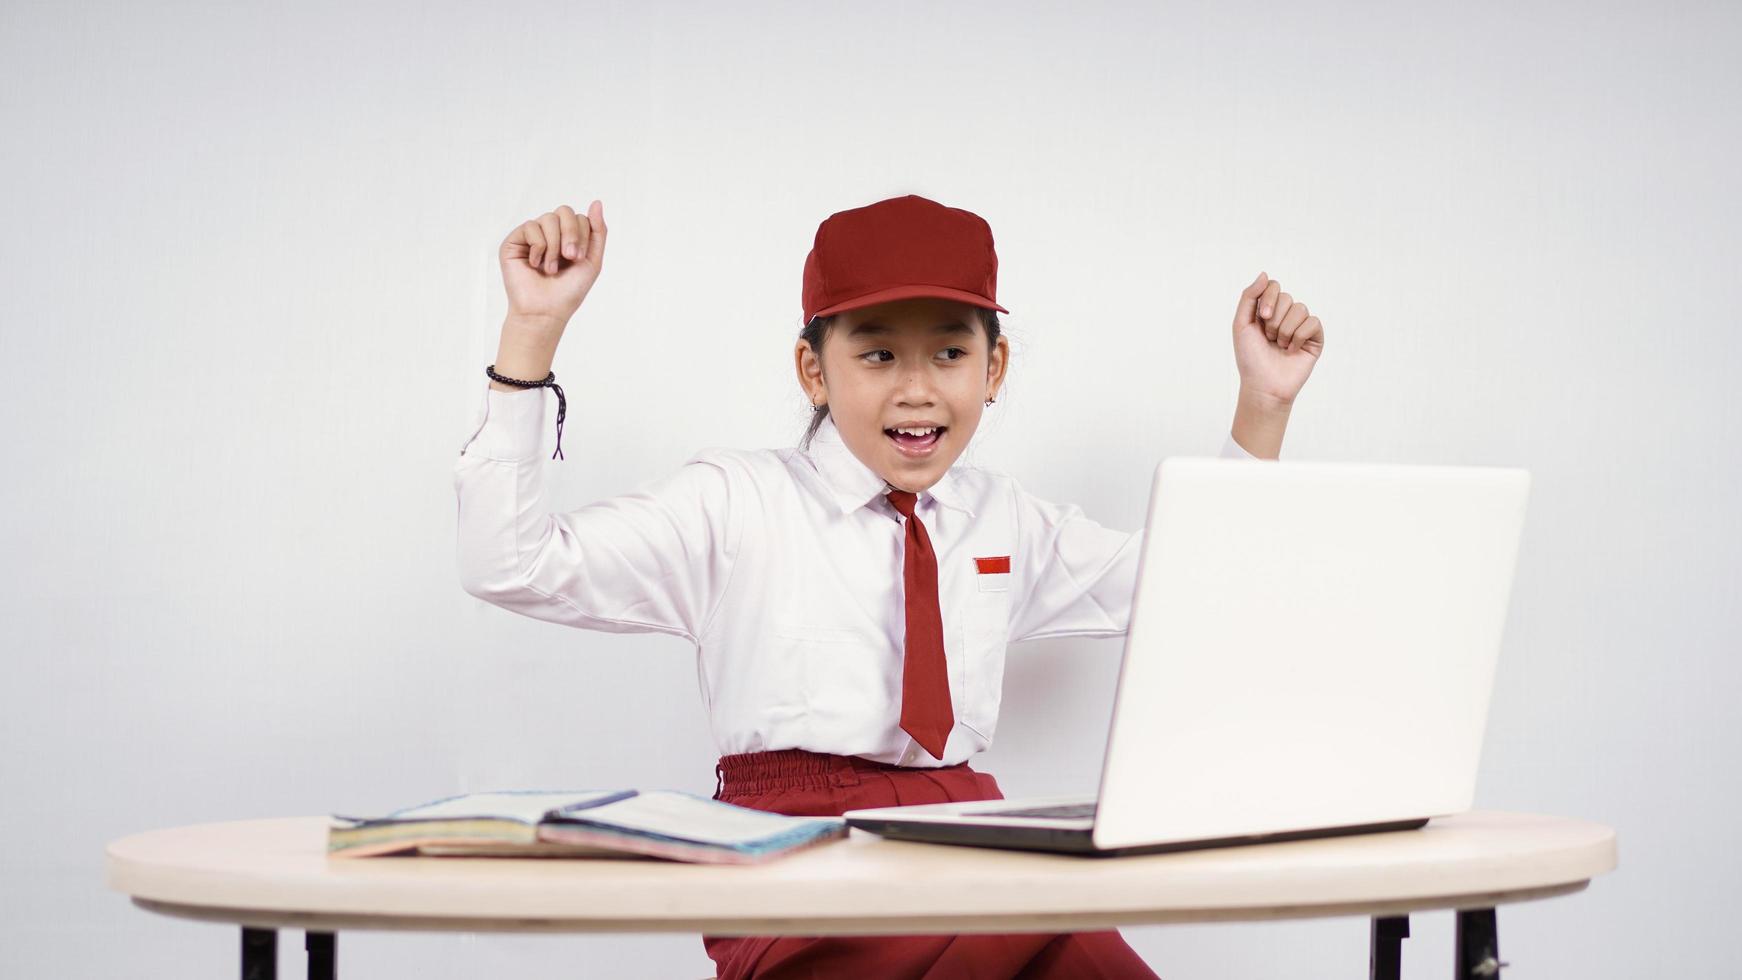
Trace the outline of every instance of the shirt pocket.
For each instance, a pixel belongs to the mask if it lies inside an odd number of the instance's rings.
[[[967,593],[963,616],[963,641],[966,695],[966,704],[961,707],[959,720],[990,742],[996,726],[1000,704],[1010,610],[1009,572],[1006,558],[1002,563],[978,558],[974,589]]]
[[[899,712],[900,653],[891,651],[888,639],[861,628],[842,627],[778,617],[773,619],[771,640],[777,660],[790,666],[792,673],[788,680],[795,693],[794,704],[812,737],[829,746],[861,743],[867,734],[898,723],[890,711]],[[892,690],[889,672],[893,662],[896,686]]]

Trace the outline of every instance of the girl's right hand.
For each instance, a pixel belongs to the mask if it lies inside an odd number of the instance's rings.
[[[542,324],[558,336],[592,287],[601,269],[607,234],[601,202],[594,199],[583,219],[566,204],[515,227],[500,245],[499,258],[508,300],[508,316],[525,322]]]

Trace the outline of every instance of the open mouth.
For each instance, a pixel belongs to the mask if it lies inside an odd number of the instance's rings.
[[[884,433],[903,454],[911,456],[922,456],[930,453],[948,429],[940,426],[924,430],[906,429],[908,430],[885,429]]]

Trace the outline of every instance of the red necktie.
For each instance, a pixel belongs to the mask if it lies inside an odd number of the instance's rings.
[[[906,614],[905,651],[903,669],[903,693],[900,726],[934,757],[941,760],[949,733],[954,725],[938,596],[937,561],[926,529],[914,513],[916,497],[914,492],[892,489],[885,495],[905,519],[905,544],[903,574]]]

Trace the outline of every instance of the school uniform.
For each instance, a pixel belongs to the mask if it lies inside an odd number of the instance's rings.
[[[1007,474],[958,462],[913,503],[934,550],[953,721],[941,758],[934,758],[900,727],[905,629],[903,518],[885,494],[890,488],[843,443],[831,417],[824,419],[807,450],[708,448],[633,490],[560,513],[547,513],[542,494],[547,397],[539,389],[499,392],[486,383],[477,418],[456,462],[459,571],[466,592],[523,615],[594,631],[671,633],[695,643],[698,684],[718,750],[716,799],[778,812],[835,815],[854,807],[1003,798],[993,778],[966,765],[996,734],[1006,644],[1041,637],[1122,635],[1127,629],[1142,534],[1102,527],[1074,505],[1040,500]],[[1153,976],[1114,930],[1056,935],[863,937],[702,937],[723,977],[847,973],[940,976]],[[1229,434],[1220,455],[1253,459]]]

